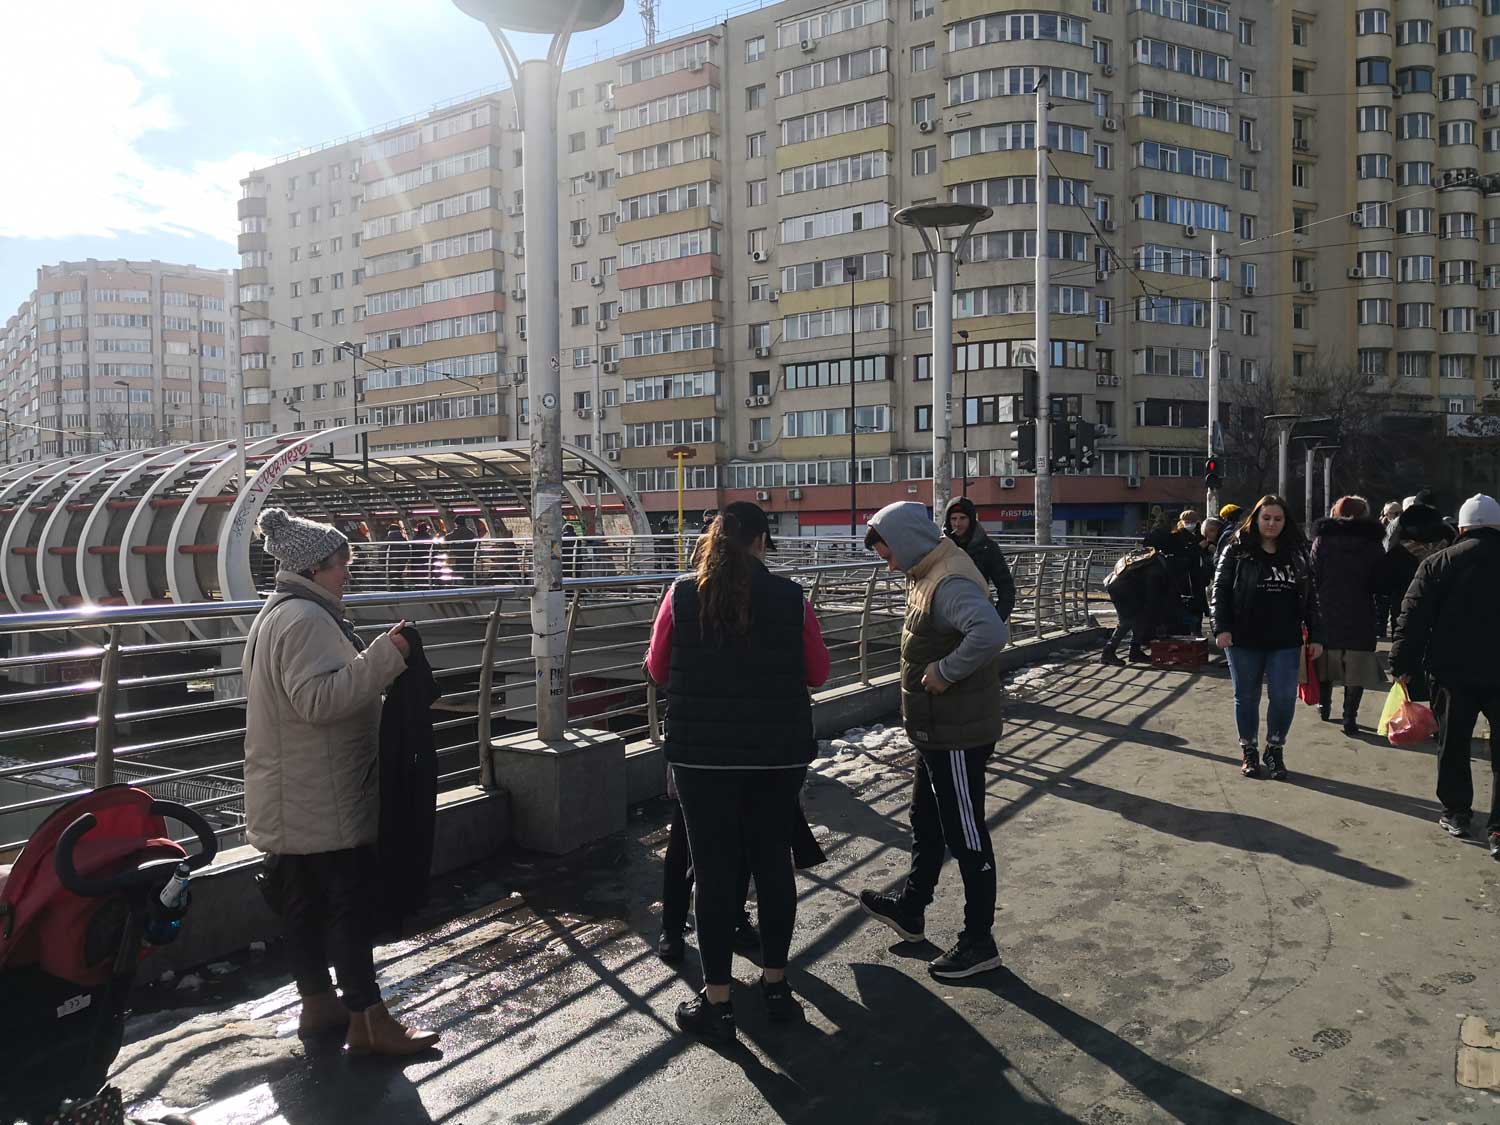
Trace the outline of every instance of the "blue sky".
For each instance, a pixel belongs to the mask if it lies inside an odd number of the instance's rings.
[[[443,0],[260,0],[245,5],[194,0],[82,0],[69,5],[7,4],[4,22],[7,65],[0,69],[0,104],[7,107],[8,174],[0,179],[0,323],[30,294],[38,265],[67,259],[121,257],[195,263],[207,267],[233,267],[238,180],[246,171],[279,155],[422,110],[433,103],[503,82],[498,54],[481,26]],[[581,61],[639,43],[642,33],[633,0],[613,25],[575,37],[570,60]],[[663,33],[722,14],[722,0],[662,0]],[[517,37],[522,58],[540,56],[541,39]]]

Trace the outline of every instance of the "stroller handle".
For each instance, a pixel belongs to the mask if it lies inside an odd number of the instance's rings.
[[[217,840],[210,825],[195,809],[174,802],[154,800],[149,809],[151,814],[180,821],[192,830],[200,842],[200,851],[181,860],[161,859],[145,861],[134,868],[101,878],[84,877],[77,873],[73,852],[78,842],[98,824],[93,813],[85,813],[66,828],[59,839],[54,856],[54,864],[59,880],[65,889],[82,897],[100,897],[152,883],[164,869],[175,869],[179,863],[186,862],[191,870],[200,869],[212,861],[217,851]]]

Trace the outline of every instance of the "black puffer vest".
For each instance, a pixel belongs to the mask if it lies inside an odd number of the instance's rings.
[[[802,649],[804,597],[798,584],[752,563],[750,629],[747,640],[722,645],[702,634],[698,591],[693,577],[678,580],[671,593],[673,626],[666,724],[665,758],[672,765],[708,768],[779,768],[805,766],[817,755]]]

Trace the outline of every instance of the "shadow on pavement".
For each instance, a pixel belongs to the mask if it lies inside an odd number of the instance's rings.
[[[1334,875],[1381,888],[1410,886],[1409,880],[1341,854],[1333,844],[1264,818],[1239,813],[1189,808],[1075,778],[1060,778],[1047,786],[1054,795],[1116,813],[1128,821],[1190,841],[1208,843],[1250,852],[1275,854],[1301,865],[1315,867]]]
[[[1174,1118],[1186,1122],[1211,1122],[1215,1125],[1291,1125],[1284,1118],[1216,1088],[1152,1056],[1116,1034],[1037,990],[1008,970],[967,987],[985,989],[1042,1022],[1086,1054],[1114,1071],[1122,1080]]]

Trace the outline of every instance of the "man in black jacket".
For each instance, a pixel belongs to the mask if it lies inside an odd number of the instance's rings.
[[[964,549],[989,584],[995,588],[994,606],[1002,620],[1008,622],[1014,607],[1016,596],[1015,584],[1008,565],[998,544],[988,536],[982,525],[978,522],[975,506],[967,497],[960,496],[951,499],[945,509],[945,534]]]
[[[1445,810],[1438,823],[1452,836],[1467,837],[1472,817],[1473,783],[1470,762],[1470,741],[1478,716],[1483,712],[1490,726],[1492,797],[1487,827],[1490,855],[1500,861],[1500,662],[1495,659],[1495,642],[1500,633],[1500,503],[1486,495],[1476,495],[1464,503],[1459,516],[1460,538],[1455,545],[1430,555],[1422,562],[1406,592],[1390,655],[1391,672],[1404,683],[1424,672],[1432,679],[1434,707],[1439,720],[1439,765],[1437,795]]]

